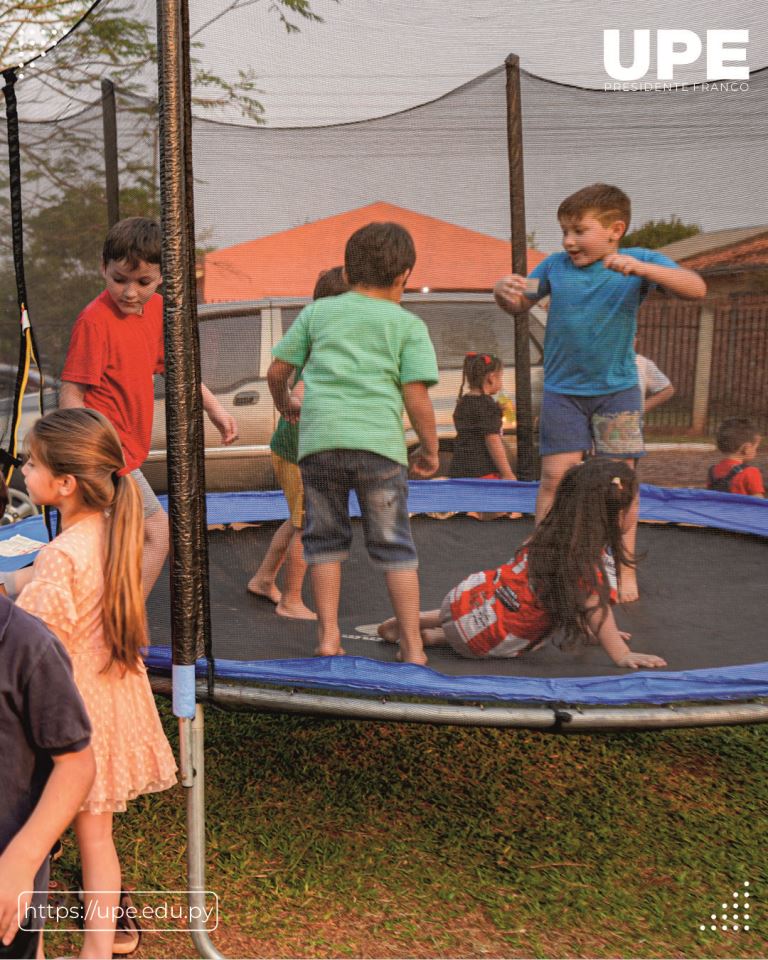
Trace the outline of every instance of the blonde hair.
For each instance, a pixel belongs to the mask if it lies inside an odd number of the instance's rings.
[[[133,478],[121,473],[126,467],[117,432],[102,414],[87,408],[71,408],[54,411],[36,422],[25,439],[26,449],[56,476],[72,475],[76,479],[84,505],[93,510],[109,512],[104,562],[103,619],[104,638],[111,655],[105,673],[116,662],[126,669],[136,670],[140,661],[140,648],[147,643],[146,617],[141,578],[143,532],[143,511],[141,495]]]

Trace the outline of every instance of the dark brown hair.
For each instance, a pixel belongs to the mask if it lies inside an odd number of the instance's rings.
[[[141,262],[160,265],[161,261],[161,233],[159,224],[155,220],[141,217],[131,217],[120,220],[111,227],[105,239],[102,254],[103,265],[107,266],[111,260],[120,263],[125,262],[130,270],[138,269]]]
[[[481,389],[483,385],[486,375],[496,372],[502,368],[502,361],[493,354],[471,352],[466,354],[463,362],[462,379],[458,396],[459,400],[463,396],[465,384],[471,389]]]
[[[383,288],[390,287],[398,276],[407,270],[412,270],[416,260],[415,247],[410,233],[401,225],[390,222],[373,222],[354,232],[346,243],[344,263],[349,284]]]
[[[593,458],[573,467],[565,473],[557,489],[551,509],[534,532],[527,544],[529,581],[539,603],[548,613],[555,629],[563,629],[566,641],[574,641],[589,633],[584,604],[590,596],[597,595],[604,617],[608,609],[610,592],[603,556],[606,547],[610,550],[618,572],[622,564],[633,566],[636,560],[626,553],[623,543],[622,519],[638,493],[638,483],[633,469],[626,462],[600,458]]]
[[[557,216],[560,221],[575,221],[591,213],[605,227],[618,220],[623,221],[627,229],[631,218],[631,200],[620,188],[606,184],[598,183],[582,188],[563,200],[558,209]]]
[[[321,271],[317,278],[313,293],[314,300],[337,296],[349,291],[349,285],[346,280],[343,266],[336,266],[327,270]]]
[[[722,421],[717,430],[716,439],[717,449],[723,453],[736,453],[743,444],[752,442],[761,434],[756,422],[748,418],[733,417]]]

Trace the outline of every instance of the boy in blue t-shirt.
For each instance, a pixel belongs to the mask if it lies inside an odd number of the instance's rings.
[[[629,197],[617,187],[598,183],[581,189],[561,202],[557,215],[563,232],[563,252],[549,256],[532,271],[530,279],[539,281],[535,294],[528,279],[517,275],[503,277],[493,291],[498,305],[512,315],[527,310],[540,298],[550,296],[544,355],[544,390],[540,426],[542,476],[536,507],[537,524],[549,510],[562,475],[594,448],[597,455],[626,459],[630,464],[643,455],[642,404],[635,361],[634,344],[638,306],[653,287],[659,286],[685,299],[700,299],[706,295],[706,285],[699,275],[656,251],[631,247],[619,252],[619,243],[630,222],[631,208]],[[638,599],[634,568],[621,570],[621,600]],[[625,545],[630,555],[634,552],[636,524],[625,535]]]

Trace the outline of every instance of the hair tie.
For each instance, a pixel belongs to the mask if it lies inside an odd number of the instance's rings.
[[[612,485],[616,485],[622,491],[623,487],[621,479],[617,476],[615,476],[610,481]]]
[[[490,365],[492,361],[490,356],[488,355],[484,355],[483,358],[485,365]]]
[[[467,358],[472,358],[477,356],[477,353],[475,352],[469,352],[464,356]]]

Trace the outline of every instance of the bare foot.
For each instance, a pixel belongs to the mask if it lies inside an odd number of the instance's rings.
[[[386,642],[393,643],[397,643],[399,639],[399,630],[396,618],[390,618],[377,626],[377,633],[380,638]]]
[[[281,599],[281,592],[276,586],[274,582],[267,582],[260,580],[254,575],[247,585],[247,591],[258,598],[270,601],[277,605]]]
[[[621,580],[619,587],[619,602],[624,603],[633,602],[639,600],[639,591],[636,577],[633,575],[624,575]]]
[[[342,656],[346,655],[346,651],[341,647],[340,642],[334,645],[332,644],[319,643],[312,654],[317,657],[330,656]]]
[[[410,644],[401,637],[399,642],[400,648],[397,657],[398,661],[405,663],[409,663],[419,665],[427,665],[427,659],[420,636],[419,641],[415,643]]]
[[[314,655],[319,657],[324,656],[341,656],[345,655],[345,651],[341,645],[341,636],[338,629],[324,631],[321,625],[319,632],[318,643],[314,651]]]
[[[284,618],[294,620],[302,620],[313,621],[317,620],[317,614],[309,609],[302,603],[296,603],[292,604],[286,603],[284,599],[277,603],[275,613]]]

